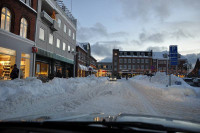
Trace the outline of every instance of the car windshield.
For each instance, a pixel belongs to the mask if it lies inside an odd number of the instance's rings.
[[[28,120],[43,121],[139,121],[143,122],[155,119],[155,122],[162,119],[175,119],[200,123],[200,13],[200,0],[98,0],[17,0],[10,2],[10,0],[0,0],[0,54],[0,121],[24,121]]]

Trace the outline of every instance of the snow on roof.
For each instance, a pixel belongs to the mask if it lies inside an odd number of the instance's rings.
[[[153,54],[152,58],[155,59],[161,59],[165,60],[169,59],[169,51],[163,51],[161,52],[153,52]],[[181,54],[179,59],[187,59],[183,56]]]
[[[89,43],[80,43],[78,41],[76,45],[80,47],[80,48],[86,52],[88,51],[84,48],[84,45],[87,45]]]

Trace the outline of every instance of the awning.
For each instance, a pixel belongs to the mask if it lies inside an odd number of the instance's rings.
[[[88,68],[86,66],[82,65],[79,64],[79,69],[86,71],[88,71]]]

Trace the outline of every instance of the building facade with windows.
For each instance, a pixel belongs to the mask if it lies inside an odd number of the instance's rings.
[[[180,54],[178,54],[178,63],[177,67],[175,66],[170,66],[169,53],[168,51],[165,51],[161,52],[153,52],[152,68],[152,72],[158,72],[156,71],[165,72],[168,74],[170,72],[177,75],[187,75],[187,71],[184,66],[185,63],[187,63],[187,59],[183,56]]]
[[[96,74],[96,64],[97,60],[91,55],[91,48],[89,43],[77,43],[76,50],[76,71],[75,69],[76,73],[76,77],[86,77],[91,74]]]
[[[36,19],[37,17],[37,0],[1,0],[0,3],[0,15],[1,13],[0,22],[0,80],[5,80],[10,79],[10,74],[12,70],[13,65],[17,63],[17,66],[20,70],[19,77],[21,78],[25,78],[31,76],[32,76],[33,72],[33,57],[32,48],[35,44],[34,40],[35,40]]]
[[[68,10],[64,4],[62,2],[54,0],[42,0],[38,1],[38,14],[37,18],[36,43],[36,47],[38,48],[38,52],[36,53],[35,72],[35,76],[43,75],[44,76],[55,75],[57,71],[61,72],[63,77],[72,77],[73,75],[73,69],[75,61],[74,62],[74,57],[76,57],[72,54],[75,52],[76,46],[76,23],[77,21]]]
[[[113,61],[112,63],[113,67],[112,71],[114,75],[124,76],[127,75],[132,76],[138,74],[144,74],[149,73],[150,69],[151,71],[152,59],[152,51],[119,51],[119,49],[113,49]]]
[[[98,68],[97,76],[100,77],[105,77],[113,75],[112,74],[112,62],[97,62],[97,70]]]

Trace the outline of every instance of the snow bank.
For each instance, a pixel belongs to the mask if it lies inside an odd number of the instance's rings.
[[[171,86],[168,86],[169,82],[169,76],[165,74],[167,73],[161,72],[157,72],[155,76],[151,77],[149,77],[145,75],[139,75],[132,78],[131,80],[135,83],[141,84],[144,88],[149,89],[155,89],[163,91],[164,93],[168,95],[185,96],[200,97],[200,88],[198,88],[192,87],[186,83],[183,79],[173,75],[171,75]],[[176,81],[180,81],[181,83],[181,85],[176,85],[175,83]]]

